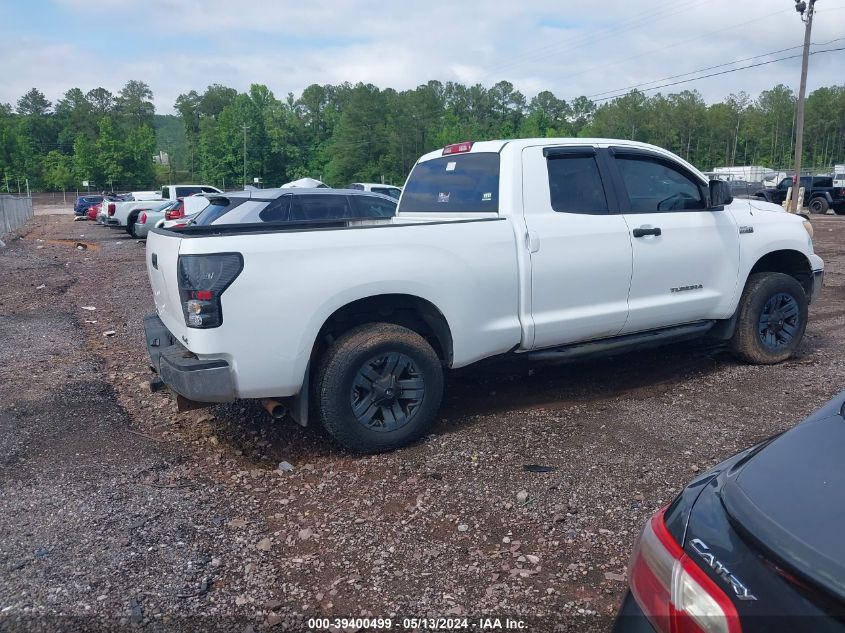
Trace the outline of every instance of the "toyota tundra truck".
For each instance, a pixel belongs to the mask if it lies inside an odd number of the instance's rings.
[[[315,417],[340,444],[356,452],[379,452],[405,445],[424,434],[438,414],[446,371],[495,356],[514,355],[554,362],[675,342],[705,335],[726,342],[739,359],[768,365],[789,359],[801,342],[808,319],[808,306],[821,291],[824,263],[813,251],[811,223],[765,201],[732,198],[724,182],[707,180],[695,167],[662,148],[630,141],[599,139],[525,139],[457,143],[421,156],[409,174],[394,218],[366,223],[347,221],[278,222],[280,198],[212,196],[210,204],[224,210],[244,204],[269,221],[153,230],[147,240],[146,261],[157,312],[145,318],[146,342],[153,367],[185,404],[214,403],[261,398],[272,412],[284,406],[300,425]]]

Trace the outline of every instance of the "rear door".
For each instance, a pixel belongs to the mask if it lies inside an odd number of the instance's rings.
[[[526,243],[530,251],[531,271],[531,311],[535,331],[533,348],[537,349],[585,340],[615,336],[624,327],[628,310],[628,294],[632,271],[632,248],[628,228],[609,182],[605,156],[592,147],[548,147],[536,146],[523,149],[523,203],[527,228]]]
[[[630,229],[633,249],[633,274],[628,305],[629,315],[622,333],[630,333],[701,320],[728,317],[738,277],[739,261],[738,228],[732,216],[723,210],[708,210],[706,183],[680,163],[653,151],[614,147],[610,161],[625,218]]]

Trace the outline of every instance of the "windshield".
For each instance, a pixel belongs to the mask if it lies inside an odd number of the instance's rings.
[[[399,210],[400,213],[428,212],[498,212],[499,176],[499,153],[468,153],[466,154],[450,155],[418,163],[414,168],[405,187]]]

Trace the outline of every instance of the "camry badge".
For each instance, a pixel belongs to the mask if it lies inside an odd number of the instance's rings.
[[[700,539],[692,539],[690,543],[695,552],[701,557],[716,574],[731,586],[738,599],[745,601],[758,600],[739,579],[733,574],[710,552],[710,548]]]

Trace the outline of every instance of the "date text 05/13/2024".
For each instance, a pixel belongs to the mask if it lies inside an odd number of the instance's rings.
[[[402,630],[423,630],[436,631],[459,630],[527,630],[528,626],[526,622],[518,619],[493,617],[472,619],[466,618],[400,618],[312,618],[307,621],[308,630],[319,631],[333,629],[360,628],[382,630],[389,630],[394,628]]]

